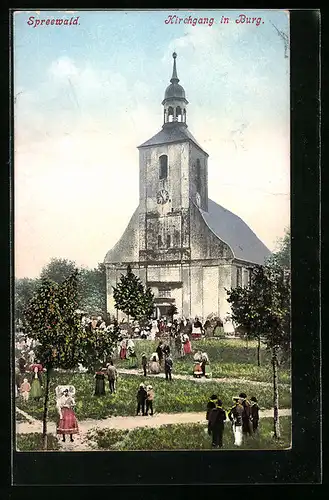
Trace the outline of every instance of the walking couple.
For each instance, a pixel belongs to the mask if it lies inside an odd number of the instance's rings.
[[[138,390],[137,395],[137,407],[136,416],[140,414],[141,410],[143,417],[144,415],[148,416],[149,411],[152,417],[154,413],[153,406],[154,396],[155,396],[153,388],[151,385],[145,386],[145,384],[141,383]]]

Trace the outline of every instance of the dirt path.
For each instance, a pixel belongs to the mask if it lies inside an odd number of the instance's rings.
[[[131,430],[140,427],[158,427],[167,424],[190,423],[205,423],[205,411],[201,412],[169,413],[171,414],[161,413],[156,413],[152,416],[145,417],[141,416],[132,416],[122,417],[124,416],[111,417],[101,420],[89,419],[79,422],[79,429],[81,434],[80,438],[90,430],[94,428],[102,429],[106,428],[125,429]],[[42,422],[33,419],[34,423],[26,422],[17,422],[17,433],[29,433],[42,431]],[[260,418],[273,417],[273,409],[260,411]],[[56,434],[56,422],[48,422],[48,433]],[[279,409],[279,416],[287,416],[291,415],[291,409]]]
[[[272,382],[268,382],[258,381],[241,378],[204,378],[206,377],[196,378],[191,375],[187,375],[177,374],[173,373],[173,379],[193,381],[197,383],[207,383],[211,382],[222,383],[231,383],[248,384],[252,384],[260,386],[273,386]],[[120,374],[128,374],[132,375],[139,376],[143,379],[143,369],[125,369],[121,368],[116,370]],[[165,378],[164,372],[159,374],[148,374],[147,377]],[[291,384],[284,383],[280,383],[279,386],[289,387]]]

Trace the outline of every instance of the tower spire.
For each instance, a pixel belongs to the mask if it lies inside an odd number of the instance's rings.
[[[174,59],[173,66],[173,70],[172,77],[170,81],[172,83],[178,83],[179,81],[178,77],[177,76],[176,62],[177,54],[175,51],[172,55],[173,59]]]

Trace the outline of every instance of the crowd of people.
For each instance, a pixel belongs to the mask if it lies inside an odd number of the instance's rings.
[[[206,418],[208,422],[208,434],[212,436],[212,448],[221,448],[223,445],[224,424],[227,419],[231,422],[234,439],[234,445],[240,447],[243,441],[243,438],[248,439],[249,436],[258,432],[259,417],[259,405],[255,396],[251,397],[249,402],[245,393],[241,393],[237,396],[232,398],[234,404],[229,411],[225,411],[221,399],[216,395],[212,395],[208,401],[207,408]]]

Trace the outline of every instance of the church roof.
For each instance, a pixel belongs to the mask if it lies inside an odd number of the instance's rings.
[[[203,150],[187,127],[186,124],[177,122],[172,122],[164,125],[161,131],[145,142],[137,147],[139,148],[153,146],[168,143],[191,141],[208,156],[208,154]]]
[[[257,264],[264,264],[265,260],[272,253],[262,242],[243,220],[233,213],[209,199],[208,202],[208,213],[199,208],[202,216],[205,222],[215,235],[230,246],[236,259],[242,260]]]

